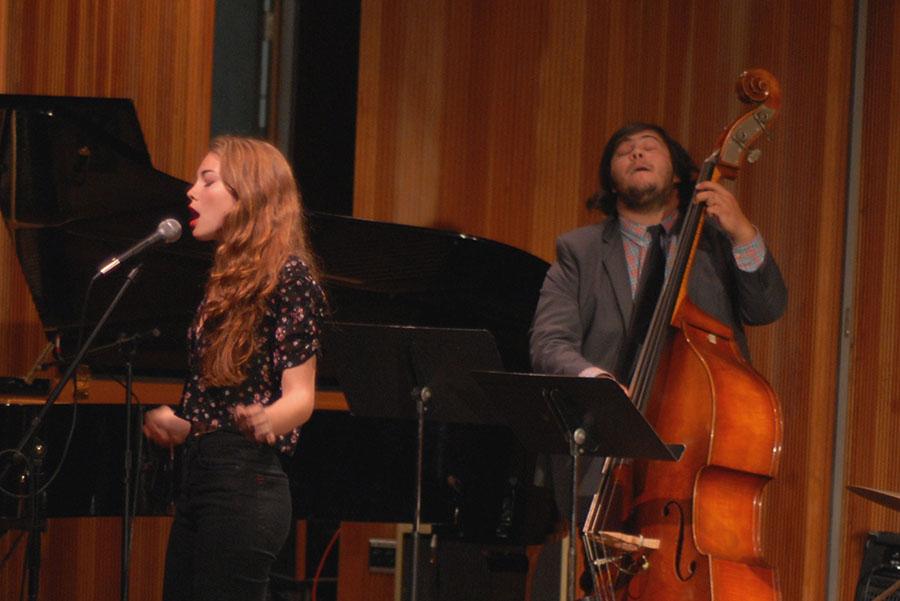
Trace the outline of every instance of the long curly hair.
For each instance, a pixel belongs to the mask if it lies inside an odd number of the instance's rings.
[[[237,202],[233,210],[226,215],[219,233],[212,269],[206,286],[205,299],[199,318],[204,330],[204,344],[201,353],[201,379],[205,386],[234,386],[246,380],[248,362],[260,347],[256,332],[266,308],[267,299],[276,286],[279,273],[289,256],[294,255],[302,259],[316,278],[316,266],[307,238],[305,217],[300,194],[291,167],[280,151],[266,141],[236,136],[219,136],[211,141],[209,150],[220,158],[220,178]]]
[[[684,209],[690,201],[693,191],[698,170],[688,152],[659,125],[645,122],[632,122],[622,127],[611,136],[604,149],[598,170],[600,190],[586,200],[587,209],[600,209],[608,216],[616,215],[618,195],[614,189],[611,172],[611,164],[616,149],[623,140],[634,134],[646,131],[654,131],[668,147],[674,174],[681,180],[677,185],[680,209]]]

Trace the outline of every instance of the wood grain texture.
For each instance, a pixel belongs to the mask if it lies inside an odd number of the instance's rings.
[[[855,283],[856,288],[851,329],[852,338],[849,411],[847,426],[845,483],[900,492],[900,291],[900,208],[897,201],[900,188],[900,89],[900,55],[896,50],[900,37],[900,5],[895,2],[869,1],[866,37],[866,65],[863,95],[863,120],[858,220],[859,250]],[[900,513],[845,491],[843,511],[841,578],[841,601],[852,601],[866,535],[871,531],[900,532]]]
[[[214,14],[215,0],[144,0],[135,3],[116,0],[0,0],[0,93],[62,95],[131,98],[135,104],[154,167],[179,178],[190,179],[209,142]],[[41,601],[69,599],[118,599],[119,525],[115,518],[52,520],[44,538]],[[6,227],[0,231],[0,376],[21,375],[33,362],[45,340]],[[160,599],[162,566],[168,530],[168,519],[139,518],[136,522],[132,562],[132,599]],[[21,558],[0,571],[0,599],[18,599]],[[10,544],[10,535],[0,540],[0,551]]]
[[[28,374],[47,342],[43,327],[34,304],[17,256],[11,234],[4,223],[0,228],[0,297],[0,375],[24,378]]]
[[[120,556],[121,518],[60,518],[48,520],[47,530],[42,537],[42,564],[39,601],[113,601],[120,598]],[[167,517],[144,517],[135,519],[129,585],[132,599],[160,599],[162,595],[162,583],[165,551],[171,519]],[[10,562],[0,573],[0,599],[19,599],[22,564],[26,536],[11,557]],[[0,540],[0,556],[5,556],[19,538],[16,531]]]
[[[131,98],[134,102],[155,167],[182,179],[192,179],[196,165],[206,150],[210,128],[214,0],[152,0],[129,3],[112,0],[38,0],[26,2],[0,1],[0,93],[60,95]],[[15,255],[7,230],[0,231],[0,268],[5,276],[0,284],[0,375],[25,375],[46,340]]]
[[[597,187],[597,168],[604,141],[624,121],[647,120],[661,123],[700,161],[711,150],[720,130],[742,112],[732,88],[738,74],[747,67],[767,67],[782,83],[784,109],[759,162],[743,170],[736,193],[782,267],[792,297],[787,314],[779,323],[749,332],[754,363],[781,398],[785,426],[781,476],[766,488],[764,524],[770,560],[778,568],[784,599],[810,601],[824,597],[829,516],[823,505],[831,486],[836,361],[838,345],[853,19],[853,4],[844,0],[772,2],[636,1],[465,1],[363,0],[356,158],[354,213],[361,217],[458,230],[503,241],[552,261],[556,235],[592,220],[582,203]]]
[[[150,0],[128,3],[115,0],[36,0],[29,2],[7,2],[7,21],[16,25],[7,29],[3,46],[6,54],[5,77],[0,83],[1,93],[63,95],[131,98],[134,102],[155,167],[181,179],[190,179],[208,144],[212,77],[214,0]]]

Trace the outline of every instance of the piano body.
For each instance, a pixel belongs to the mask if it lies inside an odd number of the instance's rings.
[[[30,96],[0,96],[0,204],[39,315],[50,339],[57,340],[63,359],[76,352],[82,299],[99,263],[152,232],[164,217],[188,222],[185,194],[189,184],[153,169],[133,106],[129,100]],[[504,244],[454,233],[312,213],[309,228],[313,247],[320,259],[334,321],[489,330],[494,335],[506,370],[528,371],[527,332],[547,263]],[[379,522],[412,522],[416,423],[411,421],[356,417],[345,411],[317,411],[303,429],[300,445],[286,467],[293,485],[296,517]],[[428,423],[423,520],[445,525],[451,535],[476,540],[539,541],[549,523],[542,496],[529,490],[531,460],[510,432],[499,426]],[[186,371],[185,332],[200,297],[213,248],[188,236],[141,256],[143,269],[93,346],[104,349],[85,358],[93,374],[121,377],[123,358],[117,340],[140,335],[134,368],[139,378],[181,378]],[[74,439],[59,478],[47,492],[46,516],[111,516],[120,515],[123,432],[121,405],[80,405]],[[162,515],[171,511],[173,475],[177,468],[164,453],[146,449],[149,458],[142,464],[138,515]],[[72,405],[56,405],[38,434],[47,447],[44,472],[53,471],[62,450],[72,414]],[[88,330],[104,311],[131,265],[127,264],[94,284],[85,319]],[[31,405],[2,406],[0,448],[14,447],[36,409]],[[339,387],[326,347],[319,375],[320,391]],[[3,516],[19,513],[22,505],[3,499]]]

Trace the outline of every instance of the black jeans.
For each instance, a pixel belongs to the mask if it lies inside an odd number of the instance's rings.
[[[266,597],[270,569],[289,532],[291,516],[291,503],[288,482],[279,461],[278,452],[271,447],[255,445],[236,432],[218,431],[188,439],[184,452],[182,487],[176,503],[176,513],[168,542],[163,597],[164,601],[224,601],[228,600],[263,601]]]

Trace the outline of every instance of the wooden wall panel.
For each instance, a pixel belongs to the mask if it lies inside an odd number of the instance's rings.
[[[781,477],[766,489],[766,532],[773,562],[780,568],[785,600],[820,600],[825,593],[828,514],[821,505],[830,490],[843,235],[853,17],[853,4],[847,0],[771,2],[644,1],[467,1],[363,0],[354,213],[361,217],[458,230],[499,240],[552,260],[556,235],[594,219],[583,207],[583,200],[596,189],[597,166],[604,141],[621,123],[633,120],[657,121],[671,131],[699,161],[709,152],[721,128],[742,111],[732,86],[742,68],[760,66],[774,72],[783,86],[784,109],[771,141],[763,143],[763,158],[742,174],[736,191],[748,214],[761,229],[788,282],[791,298],[787,316],[776,324],[750,332],[754,361],[782,398],[786,434]]]
[[[0,93],[61,95],[132,98],[135,105],[155,168],[189,181],[206,148],[210,129],[214,0],[152,0],[130,3],[113,0],[39,0],[24,2],[0,1]],[[0,261],[5,275],[0,294],[0,375],[25,375],[44,342],[41,326],[14,254],[7,230],[0,232]]]
[[[123,2],[116,0],[36,0],[29,2],[7,2],[7,25],[4,49],[7,58],[4,78],[0,83],[0,93],[65,95],[131,98],[134,102],[155,167],[179,178],[190,179],[208,144],[212,73],[214,0],[146,0],[139,2]]]
[[[120,598],[120,556],[121,518],[106,517],[90,519],[74,518],[48,519],[47,530],[42,537],[42,546],[39,597],[40,601],[113,601]],[[167,517],[141,517],[134,521],[131,566],[129,582],[131,599],[161,599],[165,551],[171,519]],[[20,581],[27,536],[16,546],[19,533],[13,532],[0,539],[0,558],[16,547],[7,565],[0,572],[0,598],[7,600],[20,599]]]
[[[48,343],[18,259],[10,232],[5,226],[0,226],[0,273],[4,277],[0,277],[0,376],[8,376],[24,378],[41,355],[42,348]]]
[[[8,74],[8,61],[9,43],[8,45],[10,22],[9,23],[10,12],[10,3],[15,0],[0,0],[0,82],[6,83]]]
[[[143,0],[135,3],[116,0],[0,0],[0,93],[120,97],[133,99],[155,168],[189,181],[207,146],[210,126],[214,10],[215,0]],[[80,519],[52,520],[44,541],[41,599],[118,599],[118,526],[115,519]],[[6,228],[0,230],[0,376],[22,375],[35,358],[44,338]],[[168,529],[168,520],[140,519],[136,522],[133,557],[132,598],[153,599],[161,596],[162,561]],[[18,598],[20,572],[12,562],[0,574],[0,598]],[[0,552],[6,549],[11,537],[0,539]]]
[[[897,2],[869,1],[868,8],[863,117],[860,201],[857,214],[859,242],[852,334],[852,366],[844,483],[900,492],[900,325],[900,204],[900,87],[900,54],[896,51],[900,36],[900,6]],[[860,566],[860,557],[867,532],[878,530],[900,532],[900,512],[893,511],[846,492],[843,508],[845,518],[842,533],[843,559],[841,565],[842,601],[852,601]]]

